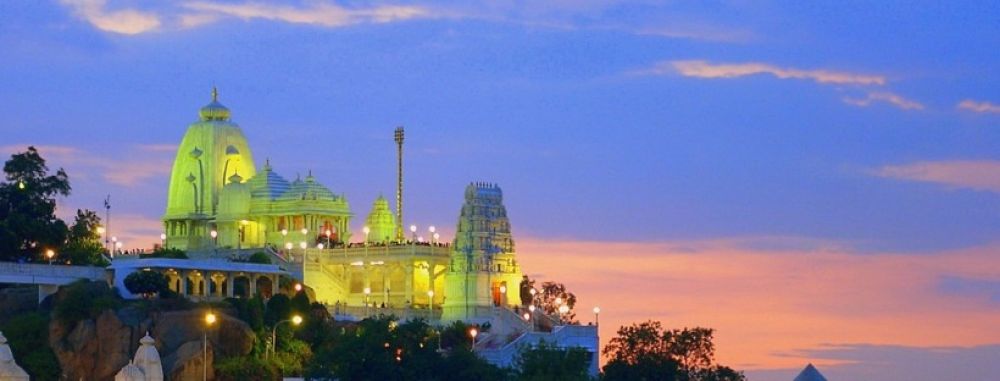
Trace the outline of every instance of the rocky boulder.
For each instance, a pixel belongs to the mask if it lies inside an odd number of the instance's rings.
[[[202,341],[191,341],[183,344],[163,360],[164,369],[167,380],[174,381],[197,380],[201,378],[206,370],[205,366],[207,363],[207,379],[214,379],[214,348],[209,347],[206,355]]]

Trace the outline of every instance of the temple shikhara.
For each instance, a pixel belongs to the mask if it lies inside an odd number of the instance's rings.
[[[523,318],[526,311],[518,293],[523,274],[519,263],[501,188],[496,184],[475,181],[466,186],[458,211],[455,238],[445,243],[431,226],[424,237],[403,218],[403,128],[394,130],[398,165],[394,203],[382,195],[368,195],[371,207],[365,216],[362,230],[351,233],[354,215],[347,196],[330,188],[305,169],[306,176],[284,176],[274,171],[269,160],[256,162],[248,139],[213,89],[210,103],[199,109],[197,121],[189,125],[178,147],[170,178],[164,221],[163,246],[187,251],[188,260],[161,258],[113,261],[116,284],[130,272],[152,270],[166,273],[173,290],[194,299],[271,296],[280,276],[292,277],[311,289],[317,301],[329,306],[335,316],[359,318],[376,313],[392,313],[403,318],[417,317],[444,322],[458,320],[475,323],[490,323],[493,332],[477,345],[486,358],[491,349],[497,353],[492,361],[502,364],[513,360],[502,349],[512,344],[511,336],[532,342],[545,340],[591,348],[596,372],[597,327],[569,326],[554,329],[559,323],[540,316],[548,330],[538,330],[539,322]],[[273,264],[247,263],[241,259],[258,252],[266,253]]]

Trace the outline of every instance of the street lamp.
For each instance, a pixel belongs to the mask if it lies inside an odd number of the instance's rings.
[[[433,316],[434,291],[432,290],[428,290],[427,293],[429,300],[429,305],[428,320],[430,320]]]
[[[362,229],[365,236],[365,245],[367,245],[369,241],[369,234],[371,231],[371,230],[368,226],[364,226],[363,229]]]
[[[371,292],[371,288],[366,286],[363,290],[365,303],[365,316],[369,315],[369,296]]]
[[[476,338],[479,333],[477,329],[476,328],[472,328],[468,331],[472,339],[472,350],[476,349],[475,348],[476,342]]]
[[[288,230],[287,229],[283,229],[282,228],[281,233],[283,236],[287,236],[288,232]]]
[[[304,250],[305,249],[307,248],[307,243],[305,241],[301,241],[299,247]]]
[[[308,229],[304,228],[303,229],[302,227],[301,232],[304,236],[308,234]]]
[[[206,328],[203,332],[203,381],[207,381],[207,369],[208,365],[207,360],[207,334],[208,330],[217,320],[216,315],[210,311],[204,317]]]
[[[593,312],[595,315],[595,325],[599,326],[599,315],[601,310],[600,307],[596,306],[593,308]]]
[[[161,244],[161,248],[165,248],[165,241],[167,237],[168,236],[164,233],[162,233],[160,234]]]
[[[245,234],[245,230],[246,226],[250,223],[246,220],[240,220],[239,233],[237,249],[241,251],[241,246],[243,239],[244,241]]]
[[[272,331],[270,356],[274,357],[276,353],[276,330],[279,325],[283,323],[290,322],[296,326],[300,325],[304,319],[300,315],[295,315],[290,319],[283,320],[278,322],[273,326]]]
[[[55,254],[54,250],[50,249],[48,249],[47,251],[46,249],[45,256],[46,256],[48,260],[50,265],[52,265],[53,257],[54,259]]]
[[[416,236],[417,226],[415,225],[411,225],[410,228],[412,235],[411,241],[415,241],[416,240]]]
[[[440,236],[439,233],[434,232],[432,238],[433,236],[433,243],[438,245]]]
[[[296,283],[294,286],[294,290],[297,292],[301,291],[302,289],[302,285],[300,283]]]
[[[332,232],[330,229],[326,229],[325,233],[327,240],[327,247],[330,247],[330,239]]]
[[[285,245],[285,249],[287,250],[291,250],[293,248],[293,244],[289,242],[288,241]]]
[[[499,288],[500,295],[500,299],[499,303],[502,307],[506,302],[506,295],[507,289],[506,285],[501,285]]]
[[[317,243],[317,249],[323,250],[322,249],[324,248],[324,244],[323,243],[319,243],[318,245]]]

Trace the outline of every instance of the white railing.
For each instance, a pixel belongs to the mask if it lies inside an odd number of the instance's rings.
[[[32,264],[5,262],[0,262],[0,275],[15,276],[45,277],[54,278],[71,278],[80,279],[101,280],[105,278],[106,269],[101,267],[81,266],[50,265],[46,264]]]

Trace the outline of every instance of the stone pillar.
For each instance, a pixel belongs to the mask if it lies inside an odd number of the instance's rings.
[[[412,304],[414,301],[413,279],[414,277],[414,265],[412,261],[407,261],[404,267],[405,277],[405,296],[407,301]]]
[[[234,288],[235,278],[233,274],[233,273],[229,272],[225,273],[227,285],[226,295],[231,298],[234,297]]]
[[[258,274],[250,274],[249,276],[248,274],[249,286],[249,293],[248,298],[250,298],[254,297],[257,292],[256,286],[256,282],[258,278]]]
[[[179,294],[183,296],[188,296],[188,290],[187,283],[189,273],[185,270],[177,270],[180,277],[180,289]]]

